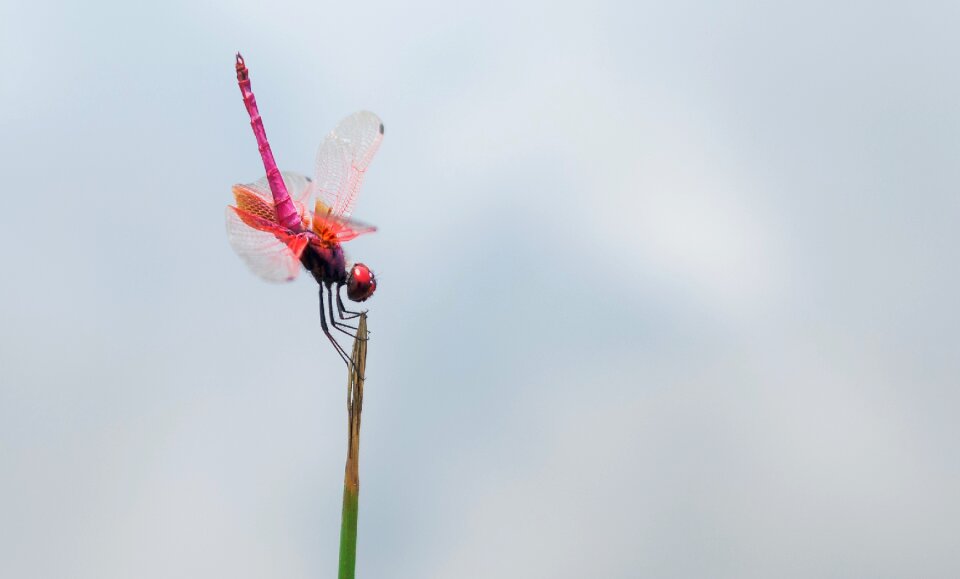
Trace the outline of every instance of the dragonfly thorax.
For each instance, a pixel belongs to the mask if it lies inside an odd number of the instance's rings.
[[[338,244],[329,245],[311,242],[304,251],[301,257],[301,262],[304,266],[314,277],[318,283],[325,284],[347,284],[347,277],[346,262],[342,246]]]

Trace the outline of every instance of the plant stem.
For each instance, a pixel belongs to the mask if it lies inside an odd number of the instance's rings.
[[[359,441],[363,395],[364,376],[367,347],[367,332],[366,313],[361,313],[352,354],[352,365],[349,370],[347,391],[348,429],[348,450],[345,471],[339,561],[339,579],[354,579],[356,562],[356,546],[359,493]]]

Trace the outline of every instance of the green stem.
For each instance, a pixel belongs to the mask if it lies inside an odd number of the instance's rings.
[[[342,520],[340,540],[339,579],[354,579],[355,573],[357,527],[358,513],[358,494],[345,486],[343,496]]]

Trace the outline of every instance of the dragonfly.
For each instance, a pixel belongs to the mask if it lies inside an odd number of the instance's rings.
[[[345,286],[348,299],[354,302],[364,302],[372,296],[378,286],[374,274],[366,264],[348,262],[342,244],[364,234],[375,232],[376,227],[351,219],[352,211],[367,169],[384,136],[383,122],[373,113],[364,110],[347,116],[326,136],[318,151],[315,174],[312,179],[294,172],[280,171],[273,156],[251,86],[249,71],[242,56],[236,53],[236,70],[239,87],[261,155],[266,175],[254,183],[233,185],[234,204],[226,209],[226,226],[229,243],[250,270],[267,281],[280,282],[295,280],[302,268],[308,270],[319,286],[321,328],[341,357],[350,366],[350,357],[331,332],[330,326],[352,337],[356,328],[345,322],[361,314],[345,308],[340,292]]]

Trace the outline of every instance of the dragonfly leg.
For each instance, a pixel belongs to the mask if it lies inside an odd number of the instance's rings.
[[[336,291],[335,290],[338,312],[341,319],[351,319],[359,316],[361,312],[356,312],[348,310],[344,307],[340,292],[343,286],[342,284],[337,284]]]
[[[334,291],[328,284],[327,289],[330,295],[328,302],[329,312],[332,324],[334,328],[355,339],[357,334],[351,333],[343,327],[355,330],[358,329],[342,322],[338,322],[334,316],[333,307],[333,297]]]
[[[321,322],[321,326],[323,331],[347,366],[352,367],[352,361],[343,348],[336,340],[330,332],[325,319],[325,310],[323,286],[324,285],[320,284],[319,296],[320,300],[320,307],[319,307]]]
[[[356,331],[358,328],[342,321],[350,318],[345,318],[342,311],[338,293],[339,289],[335,290],[328,286],[327,290],[330,294],[330,316],[333,324],[338,327],[348,328]],[[337,309],[339,317],[341,321],[337,321],[333,313],[333,296],[337,295]],[[355,334],[349,334],[353,337],[356,337]],[[355,315],[350,317],[356,317]]]

